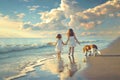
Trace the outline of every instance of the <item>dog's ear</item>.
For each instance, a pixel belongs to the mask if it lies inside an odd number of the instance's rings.
[[[97,45],[93,44],[92,47],[98,49]]]

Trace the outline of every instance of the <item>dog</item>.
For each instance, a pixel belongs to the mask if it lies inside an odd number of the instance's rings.
[[[101,53],[98,49],[97,45],[93,44],[89,45],[85,45],[83,48],[83,53],[85,53],[85,56],[93,56],[91,55],[95,56],[99,54],[100,56],[101,54]]]

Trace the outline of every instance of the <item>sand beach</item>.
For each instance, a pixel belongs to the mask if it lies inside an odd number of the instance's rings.
[[[12,76],[6,77],[2,80],[120,80],[120,70],[119,72],[120,66],[120,38],[119,38],[115,40],[110,44],[109,44],[107,48],[101,50],[102,55],[92,56],[84,57],[84,55],[78,51],[78,52],[76,51],[74,56],[68,56],[68,54],[66,53],[62,54],[60,59],[57,59],[56,55],[55,54],[46,56],[42,59],[39,58],[32,63],[26,64],[28,66],[26,66],[20,70],[19,74],[14,75]],[[86,58],[86,61],[83,61],[84,58]]]
[[[94,57],[88,57],[87,60],[87,65],[88,67],[82,71],[82,74],[80,71],[80,75],[84,76],[86,79],[84,80],[120,80],[120,70],[119,72],[120,66],[120,36],[119,38],[115,40],[106,48],[102,50],[101,49],[102,55]]]

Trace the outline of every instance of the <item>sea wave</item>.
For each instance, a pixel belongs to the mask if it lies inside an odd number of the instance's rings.
[[[18,51],[22,51],[26,50],[35,49],[41,48],[50,47],[50,45],[46,43],[47,44],[39,44],[33,43],[35,44],[0,44],[0,53],[4,53]]]
[[[38,43],[28,44],[6,44],[4,43],[0,44],[0,53],[5,53],[17,51],[22,51],[34,49],[45,48],[51,47],[55,46],[55,42],[47,42],[49,43],[36,44]],[[105,42],[102,40],[83,40],[85,41],[80,41],[81,44],[89,44],[99,42]]]
[[[83,41],[79,41],[82,43],[94,43],[101,42],[105,42],[105,40],[85,40]]]

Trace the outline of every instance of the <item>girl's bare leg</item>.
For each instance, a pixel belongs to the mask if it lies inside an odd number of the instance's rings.
[[[74,47],[72,47],[72,56],[74,56]]]
[[[57,55],[58,59],[61,59],[61,51],[57,53],[59,54]]]
[[[70,55],[71,51],[71,46],[69,49],[69,54],[67,55]]]

